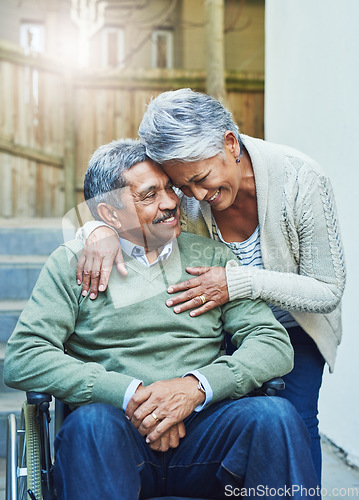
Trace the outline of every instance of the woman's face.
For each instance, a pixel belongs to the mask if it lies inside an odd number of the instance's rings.
[[[221,156],[217,156],[207,159],[183,164],[179,163],[163,166],[163,169],[173,182],[174,186],[180,188],[186,196],[193,197],[200,201],[204,201],[208,202],[213,210],[220,211],[224,210],[232,205],[238,193],[241,179],[241,172],[239,166],[236,162],[236,157],[226,145],[225,147],[225,160]]]

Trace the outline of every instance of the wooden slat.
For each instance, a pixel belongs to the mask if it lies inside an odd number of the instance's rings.
[[[94,72],[90,74],[85,72],[77,72],[75,76],[74,84],[81,88],[108,88],[153,91],[159,91],[172,90],[176,88],[189,87],[201,91],[205,91],[205,72],[201,71],[192,71],[180,69],[155,69],[151,68],[141,69],[136,69],[133,68],[124,70],[115,70],[98,73]],[[246,91],[253,92],[264,91],[264,74],[252,74],[235,71],[231,71],[226,73],[226,90],[231,92]]]
[[[34,149],[30,147],[25,146],[0,138],[0,151],[5,152],[12,155],[44,164],[54,166],[58,168],[63,168],[63,158]]]
[[[37,169],[36,172],[36,203],[37,201],[36,212],[37,216],[40,217],[43,215],[44,199],[43,178],[43,172],[44,170],[42,165],[40,164]]]
[[[26,55],[21,48],[9,47],[0,42],[0,60],[5,61],[22,66],[27,66],[41,70],[55,73],[60,75],[64,70],[64,69],[60,61],[56,61],[52,58],[41,55],[35,57],[35,56]]]
[[[1,82],[0,87],[0,94],[3,98],[1,102],[0,111],[0,136],[6,137],[8,139],[12,139],[14,131],[14,102],[15,98],[14,77],[14,65],[0,61],[0,78]]]
[[[13,216],[12,195],[13,184],[12,183],[12,165],[14,158],[8,154],[0,153],[0,174],[1,178],[0,187],[0,208],[2,217],[9,217]]]
[[[65,211],[71,210],[75,204],[75,187],[76,183],[75,156],[75,115],[74,92],[70,75],[67,73],[65,80],[65,103],[64,107],[65,119],[64,154],[64,171]]]

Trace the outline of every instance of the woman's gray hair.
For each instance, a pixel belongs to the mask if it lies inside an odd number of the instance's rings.
[[[144,144],[138,140],[128,139],[120,139],[99,147],[93,154],[89,162],[84,181],[84,196],[86,201],[93,216],[97,220],[101,220],[97,211],[97,205],[102,202],[112,205],[118,208],[123,208],[120,198],[120,190],[127,185],[123,173],[129,170],[132,166],[145,161],[151,161],[147,155]]]
[[[208,95],[186,88],[173,91],[164,92],[151,101],[139,127],[139,136],[145,144],[148,156],[158,163],[169,163],[173,161],[185,163],[207,159],[219,154],[224,158],[224,133],[229,130],[233,132],[242,148],[238,127],[234,122],[231,114],[219,101]]]

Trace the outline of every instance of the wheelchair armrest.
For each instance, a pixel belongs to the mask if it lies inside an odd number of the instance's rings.
[[[50,394],[31,391],[26,393],[27,401],[28,404],[37,405],[40,411],[47,412],[49,409],[50,402],[52,401],[52,397]],[[59,431],[64,420],[69,414],[70,410],[68,406],[55,398],[55,429],[56,435],[58,431]]]
[[[26,395],[28,404],[36,405],[40,405],[43,403],[49,403],[52,401],[52,397],[50,394],[31,391],[27,392],[26,391]]]
[[[271,396],[275,395],[276,391],[283,390],[285,389],[285,382],[279,377],[272,379],[262,385],[261,389],[265,392],[266,395]]]
[[[275,395],[277,391],[285,389],[285,382],[279,377],[270,380],[266,382],[260,387],[256,389],[255,389],[248,394],[248,396],[273,396]]]

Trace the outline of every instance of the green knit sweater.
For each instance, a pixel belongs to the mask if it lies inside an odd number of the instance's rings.
[[[81,295],[81,288],[76,283],[74,270],[83,244],[77,240],[61,246],[51,255],[41,273],[32,295],[20,318],[7,346],[5,361],[5,383],[17,389],[49,392],[65,402],[75,406],[97,402],[108,403],[121,408],[127,387],[134,378],[142,379],[145,385],[158,380],[179,377],[196,368],[206,376],[213,390],[213,402],[228,398],[239,398],[272,377],[281,376],[292,369],[292,349],[286,332],[263,301],[236,300],[193,319],[188,313],[177,315],[164,304],[168,296],[166,290],[169,285],[188,278],[184,267],[200,265],[224,267],[233,255],[224,245],[192,234],[182,234],[174,244],[172,254],[168,259],[149,268],[130,258],[126,259],[127,277],[120,276],[116,270],[112,271],[108,289],[94,301]],[[231,356],[219,356],[224,330],[232,334],[233,343],[240,348]]]

